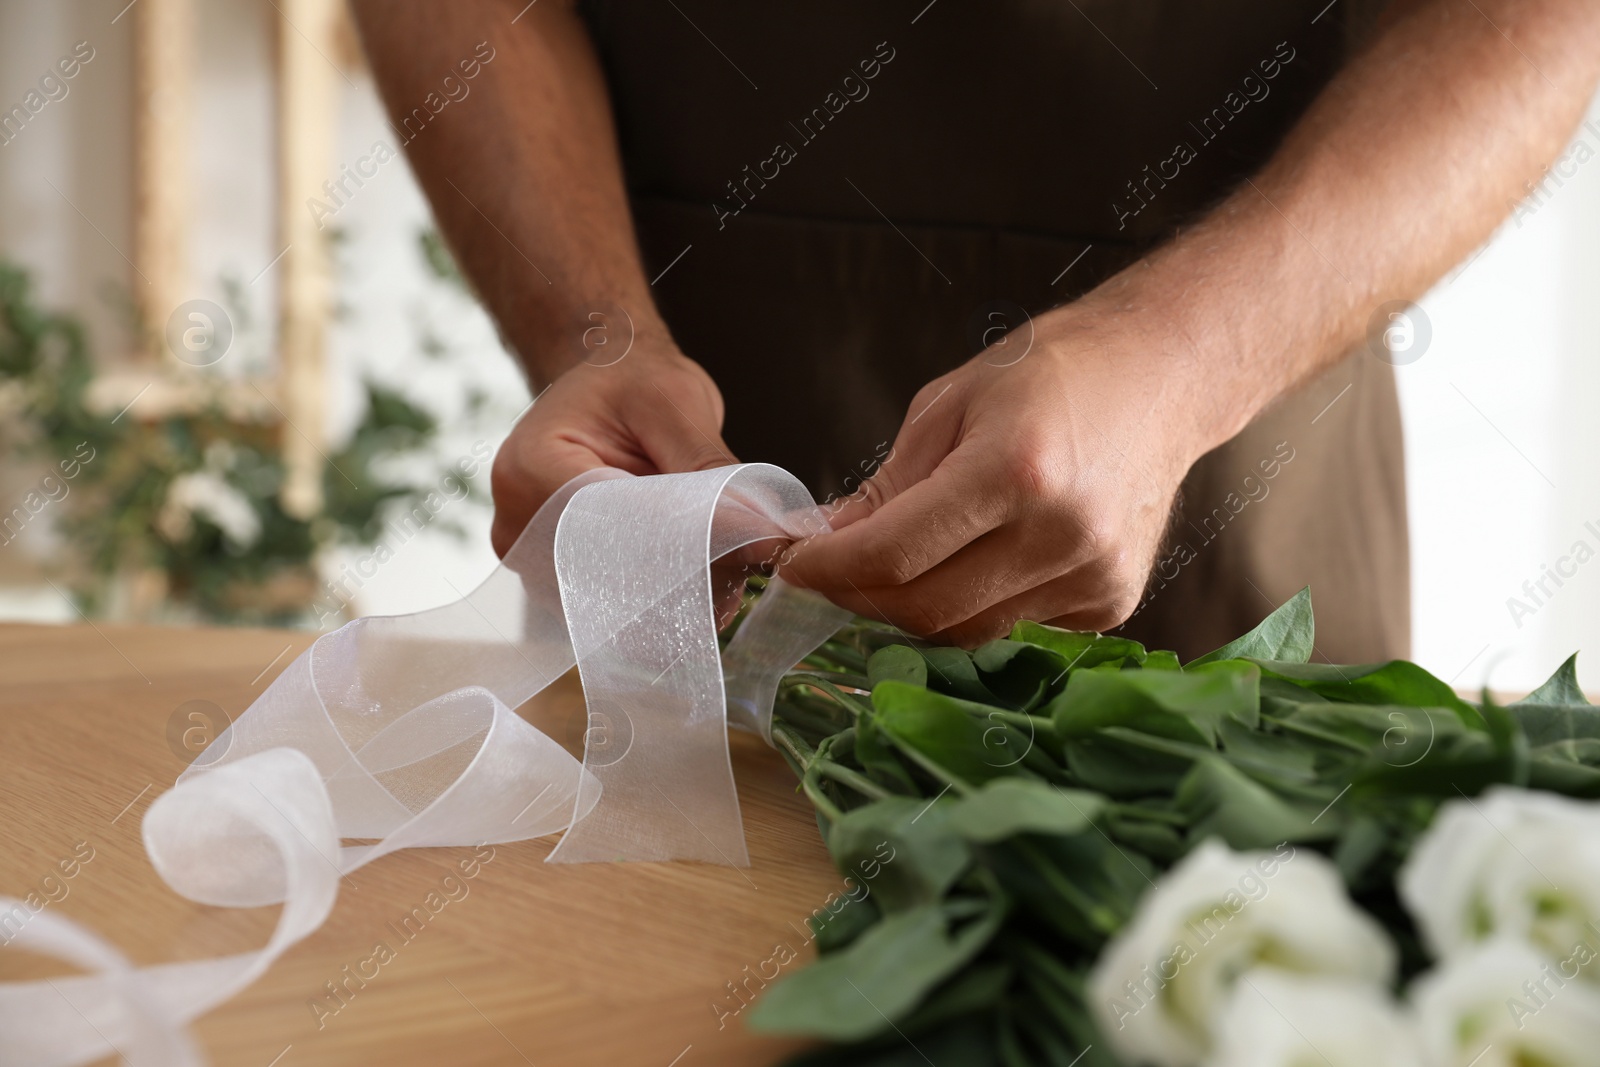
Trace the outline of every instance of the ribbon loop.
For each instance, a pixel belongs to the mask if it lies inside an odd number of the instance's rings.
[[[775,582],[728,647],[726,681],[714,621],[710,561],[757,542],[781,544],[828,530],[802,483],[780,468],[757,464],[638,479],[616,469],[592,471],[563,486],[537,513],[500,566],[463,600],[414,615],[360,619],[312,643],[146,813],[142,833],[152,864],[174,891],[201,903],[232,907],[283,906],[269,944],[253,953],[134,969],[109,945],[66,920],[0,898],[0,938],[90,969],[70,979],[0,985],[0,1067],[65,1067],[119,1052],[132,1065],[201,1063],[182,1029],[189,1020],[236,994],[328,917],[343,876],[399,848],[512,842],[567,830],[550,861],[690,859],[748,865],[726,734],[729,720],[767,736],[778,677],[849,619],[819,596]],[[577,664],[590,713],[583,764],[512,710]],[[21,916],[20,933],[6,926],[6,917]]]

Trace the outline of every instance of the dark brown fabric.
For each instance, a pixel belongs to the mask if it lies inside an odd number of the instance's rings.
[[[729,404],[724,436],[741,459],[776,462],[799,474],[820,497],[837,492],[892,439],[917,388],[974,354],[996,312],[1013,322],[1071,299],[1135,259],[1261,164],[1338,64],[1346,28],[1324,0],[1102,0],[851,4],[838,1],[755,6],[724,0],[677,0],[676,4],[590,3],[585,10],[606,65],[643,253],[664,315],[683,349],[709,369]],[[1235,636],[1303,585],[1313,585],[1321,655],[1347,663],[1385,658],[1408,651],[1408,572],[1400,428],[1391,369],[1360,352],[1261,415],[1241,436],[1202,460],[1187,479],[1171,544],[1127,633],[1190,656]]]

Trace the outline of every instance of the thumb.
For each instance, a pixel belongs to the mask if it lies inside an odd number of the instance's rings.
[[[607,465],[601,457],[580,446],[561,445],[531,454],[526,441],[508,440],[497,455],[491,470],[491,494],[495,505],[490,537],[492,546],[498,557],[504,558],[534,515],[552,495],[572,478],[594,468]]]
[[[679,473],[705,470],[738,463],[719,435],[712,430],[683,425],[678,428],[643,443],[657,469],[664,473]]]
[[[738,462],[721,437],[721,411],[709,405],[674,398],[657,386],[634,411],[638,423],[636,438],[654,466],[661,473],[679,473],[706,470]]]
[[[831,526],[837,530],[865,518],[930,475],[957,443],[960,421],[960,406],[944,394],[950,387],[937,380],[917,394],[889,451],[880,461],[870,477],[852,492],[823,507]],[[930,399],[949,401],[943,411]]]

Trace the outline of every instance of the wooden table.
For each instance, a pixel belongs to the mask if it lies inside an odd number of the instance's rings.
[[[311,1003],[329,1004],[326,986],[369,957],[399,919],[434,891],[471,849],[418,849],[385,857],[347,877],[328,923],[280,959],[260,982],[199,1021],[194,1031],[218,1067],[315,1067],[319,1065],[619,1065],[651,1067],[776,1063],[799,1046],[749,1034],[735,1015],[719,1026],[717,1006],[739,1007],[728,988],[788,943],[807,961],[805,918],[843,884],[826,857],[809,807],[780,758],[749,735],[735,733],[732,752],[753,864],[747,871],[699,864],[544,865],[552,840],[497,846],[493,859],[362,987],[354,983],[337,1013],[314,1011]],[[59,913],[88,924],[141,964],[243,951],[264,944],[278,909],[232,910],[195,905],[171,892],[148,865],[140,840],[140,816],[183,768],[182,745],[169,745],[169,722],[214,705],[236,718],[312,636],[263,630],[0,626],[0,893],[23,897],[86,841],[94,854],[72,877],[46,886]],[[567,679],[521,711],[571,748],[581,734],[583,705],[575,683]],[[0,953],[0,978],[68,974],[67,968],[8,950]]]

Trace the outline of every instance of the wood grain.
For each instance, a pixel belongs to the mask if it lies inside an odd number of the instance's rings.
[[[196,1024],[196,1033],[218,1067],[316,1067],[320,1065],[676,1065],[775,1063],[799,1046],[749,1034],[732,1011],[740,1006],[727,983],[761,988],[752,976],[782,942],[809,961],[805,919],[843,884],[826,857],[811,812],[779,757],[755,739],[736,732],[732,751],[753,863],[746,871],[698,864],[543,865],[553,839],[498,846],[470,880],[457,867],[472,849],[421,849],[385,857],[346,878],[329,922],[283,957],[261,981]],[[264,942],[278,915],[275,908],[240,911],[197,906],[170,892],[148,864],[138,835],[141,815],[183,768],[182,748],[169,747],[168,723],[188,701],[208,701],[235,718],[310,640],[310,635],[273,631],[0,625],[0,893],[19,897],[35,889],[60,899],[48,907],[97,929],[139,964],[256,949]],[[520,711],[573,748],[581,736],[583,705],[570,678]],[[408,942],[392,929],[432,892],[449,899]],[[0,978],[65,973],[63,967],[0,951]],[[347,979],[346,965],[365,970],[379,940],[394,948],[371,980]],[[56,870],[82,841],[95,851],[69,880]],[[328,998],[329,983],[344,984],[343,1003]]]

